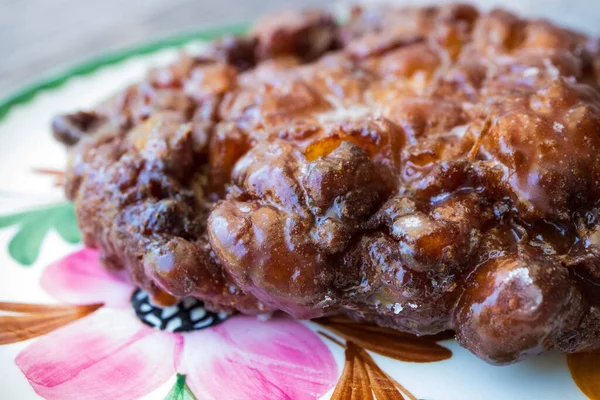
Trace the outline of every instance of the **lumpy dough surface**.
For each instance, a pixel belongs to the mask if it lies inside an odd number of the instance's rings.
[[[265,17],[245,36],[219,38],[200,55],[183,54],[171,66],[151,70],[143,81],[131,86],[94,108],[56,117],[53,122],[54,136],[68,147],[67,195],[73,201],[86,245],[100,249],[102,261],[109,270],[125,270],[136,284],[152,294],[155,302],[167,304],[188,295],[203,299],[211,309],[257,314],[280,310],[305,319],[339,314],[420,335],[454,329],[459,343],[489,363],[508,363],[550,350],[576,352],[600,348],[600,48],[598,40],[542,20],[529,20],[499,9],[483,14],[467,4],[418,8],[354,8],[344,24],[322,11],[289,12]]]

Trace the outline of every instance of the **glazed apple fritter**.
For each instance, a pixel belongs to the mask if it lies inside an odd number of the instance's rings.
[[[483,14],[467,4],[435,7],[354,9],[344,24],[322,11],[291,12],[265,17],[246,36],[220,38],[199,55],[182,55],[175,64],[150,71],[145,80],[128,88],[94,109],[60,116],[53,121],[54,136],[69,147],[66,193],[74,203],[86,245],[101,250],[103,264],[111,270],[126,270],[134,282],[164,304],[189,295],[204,300],[210,308],[256,314],[280,309],[300,319],[340,314],[421,335],[454,329],[459,343],[489,363],[508,363],[549,350],[576,352],[600,348],[600,53],[598,40],[542,20],[527,20],[500,9]]]

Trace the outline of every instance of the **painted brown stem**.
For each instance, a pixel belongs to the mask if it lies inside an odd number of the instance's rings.
[[[7,313],[9,315],[0,315],[0,345],[14,343],[30,339],[45,334],[90,314],[100,308],[103,304],[77,305],[49,305],[17,303],[0,302],[0,311]]]

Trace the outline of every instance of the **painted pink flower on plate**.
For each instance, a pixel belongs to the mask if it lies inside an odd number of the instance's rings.
[[[286,317],[277,317],[264,322],[252,317],[237,316],[210,328],[184,333],[172,333],[151,328],[141,323],[127,305],[134,289],[128,283],[106,272],[99,263],[97,251],[85,249],[70,255],[48,267],[43,273],[41,282],[44,289],[61,301],[77,304],[104,303],[104,307],[90,315],[41,337],[21,352],[15,361],[37,393],[47,399],[129,400],[149,394],[177,373],[185,374],[187,385],[198,399],[275,399],[317,399],[332,388],[337,378],[337,367],[329,349],[315,333],[301,323]]]

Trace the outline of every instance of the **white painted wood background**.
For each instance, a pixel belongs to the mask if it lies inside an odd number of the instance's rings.
[[[170,35],[218,25],[251,20],[265,12],[279,8],[310,6],[330,6],[341,1],[335,0],[0,0],[0,99],[22,86],[45,75],[106,52],[124,48]],[[485,7],[501,5],[529,13],[558,19],[563,23],[600,33],[600,0],[479,0],[475,2]],[[424,3],[418,0],[396,0],[395,2]]]

